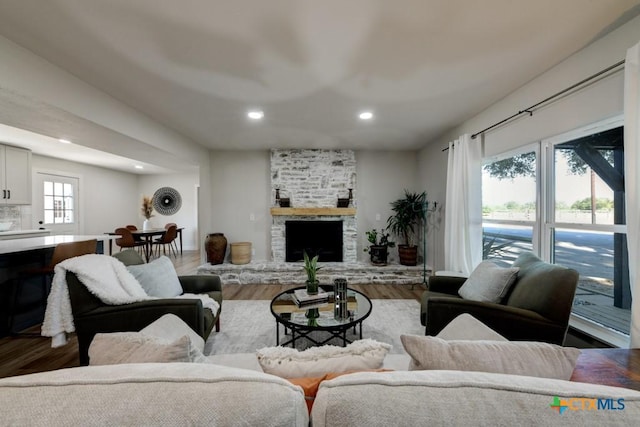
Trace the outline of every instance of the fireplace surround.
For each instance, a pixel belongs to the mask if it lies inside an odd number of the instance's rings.
[[[343,258],[343,222],[332,220],[323,221],[319,220],[302,221],[298,220],[287,220],[285,223],[285,262],[291,262],[302,261],[305,250],[310,258],[317,255],[320,262],[342,262]]]

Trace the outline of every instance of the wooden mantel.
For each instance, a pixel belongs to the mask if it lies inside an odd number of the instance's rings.
[[[356,208],[319,207],[297,208],[290,208],[272,207],[270,210],[272,216],[355,216],[356,212]]]

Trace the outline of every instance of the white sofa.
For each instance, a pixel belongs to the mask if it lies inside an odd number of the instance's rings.
[[[169,315],[151,324],[139,333],[97,335],[90,349],[91,360],[112,365],[82,367],[2,379],[0,383],[0,425],[123,425],[306,426],[310,422],[304,391],[283,378],[264,373],[255,353],[203,356],[201,352],[205,342],[176,317]],[[389,371],[351,373],[320,383],[311,414],[312,426],[466,425],[634,425],[640,417],[640,392],[624,389],[552,379],[479,372],[438,370],[408,371],[411,358],[404,354],[382,354],[378,351],[370,354]],[[458,325],[442,333],[443,338],[485,335],[492,339],[491,331],[482,332],[477,325],[461,318]],[[202,363],[125,363],[135,358],[165,360],[169,356]],[[314,371],[322,364],[313,356],[311,365]],[[277,365],[285,365],[291,356],[285,356]],[[149,337],[167,341],[162,355],[162,343]]]
[[[231,426],[307,426],[309,421],[303,391],[282,378],[254,371],[211,364],[184,363],[136,364],[82,367],[2,379],[0,385],[1,425],[83,426],[106,425],[132,426],[149,425],[159,426],[196,425]],[[463,425],[634,425],[640,417],[640,392],[619,388],[521,376],[458,371],[395,371],[391,372],[365,372],[346,375],[321,383],[311,414],[312,426]],[[569,408],[562,414],[551,406],[556,398],[561,399]],[[600,401],[610,409],[597,409]]]

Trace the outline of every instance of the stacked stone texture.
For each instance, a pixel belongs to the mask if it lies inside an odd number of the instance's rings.
[[[271,152],[271,181],[272,195],[275,205],[275,193],[278,188],[281,198],[290,198],[291,207],[336,207],[338,198],[348,198],[349,188],[353,189],[353,202],[355,207],[356,164],[355,153],[351,150],[276,149]],[[296,220],[343,220],[343,261],[347,263],[357,261],[357,225],[355,216],[296,216]],[[285,216],[273,217],[271,231],[272,259],[276,262],[285,262],[286,257],[285,246],[285,222],[292,218]]]

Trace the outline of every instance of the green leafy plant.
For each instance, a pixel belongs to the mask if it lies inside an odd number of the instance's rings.
[[[414,246],[412,239],[416,232],[416,227],[426,219],[426,192],[414,193],[405,190],[405,194],[404,198],[395,201],[391,203],[392,211],[395,213],[389,217],[387,221],[387,228],[394,234],[402,238],[406,246]]]
[[[390,234],[384,229],[380,229],[380,232],[374,229],[365,232],[367,239],[372,246],[384,246],[388,248],[391,247],[395,247],[395,242],[389,240]],[[364,248],[364,252],[369,252],[369,248]]]
[[[310,283],[317,283],[317,271],[321,269],[317,264],[319,256],[317,255],[312,258],[309,257],[306,251],[303,251],[304,259],[304,268],[307,274],[307,281]]]

